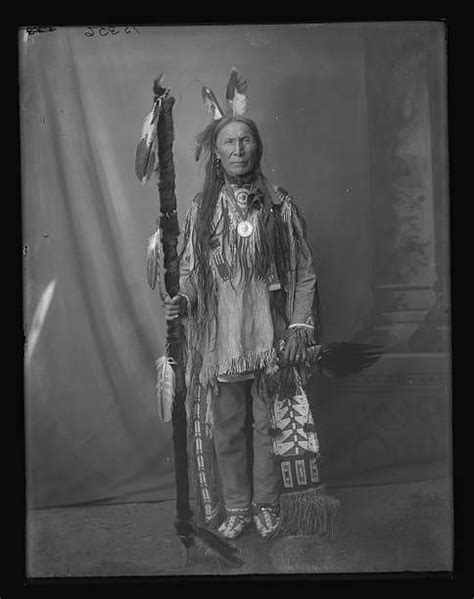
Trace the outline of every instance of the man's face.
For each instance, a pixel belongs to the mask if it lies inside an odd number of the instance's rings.
[[[244,122],[234,121],[229,123],[220,130],[217,136],[215,152],[217,157],[220,158],[223,169],[228,174],[234,176],[244,175],[252,171],[255,165],[257,158],[257,143],[250,129]]]

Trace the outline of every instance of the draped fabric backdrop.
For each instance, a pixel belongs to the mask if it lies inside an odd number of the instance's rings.
[[[159,209],[156,185],[142,186],[134,174],[134,155],[143,120],[151,107],[153,79],[163,71],[175,98],[175,156],[180,223],[202,180],[203,171],[193,158],[194,137],[209,122],[199,94],[202,85],[210,86],[222,101],[231,67],[235,65],[249,81],[249,116],[259,124],[264,143],[263,171],[270,179],[286,188],[297,199],[306,218],[320,280],[324,340],[350,339],[361,327],[372,306],[372,255],[370,170],[364,39],[361,29],[353,26],[256,26],[140,27],[127,33],[122,26],[116,34],[87,36],[85,26],[29,35],[19,32],[25,332],[29,329],[38,302],[47,285],[55,280],[55,291],[29,365],[25,369],[28,503],[32,507],[63,505],[94,501],[160,500],[174,497],[171,425],[159,422],[155,405],[155,361],[164,351],[165,323],[159,295],[146,285],[145,247]]]

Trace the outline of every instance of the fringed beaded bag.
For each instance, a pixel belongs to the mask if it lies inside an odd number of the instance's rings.
[[[319,442],[313,417],[303,385],[297,370],[293,369],[295,380],[295,392],[287,397],[275,397],[272,406],[272,428],[273,452],[278,465],[281,477],[280,518],[279,533],[287,535],[335,535],[336,517],[340,501],[326,493],[325,486],[321,483],[318,466],[320,459]]]

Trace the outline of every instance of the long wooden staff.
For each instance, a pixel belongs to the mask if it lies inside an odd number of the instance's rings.
[[[175,101],[169,90],[162,85],[162,75],[153,84],[154,97],[153,108],[146,120],[142,132],[142,137],[137,148],[135,168],[138,178],[144,183],[150,179],[153,174],[157,175],[160,206],[160,214],[157,233],[153,236],[148,248],[148,282],[153,289],[159,279],[160,262],[160,238],[163,251],[164,283],[166,291],[170,297],[175,297],[179,292],[179,258],[177,247],[180,232],[179,228],[175,190],[175,171],[173,157],[174,128],[172,110]],[[187,428],[185,404],[186,394],[184,358],[184,328],[180,317],[167,320],[166,358],[162,359],[163,371],[172,368],[171,377],[164,374],[165,386],[171,387],[163,390],[169,400],[173,432],[173,442],[175,462],[176,500],[176,514],[175,529],[187,551],[191,545],[196,545],[234,565],[244,564],[237,556],[237,550],[208,530],[195,526],[192,521],[193,513],[190,506],[187,449]]]

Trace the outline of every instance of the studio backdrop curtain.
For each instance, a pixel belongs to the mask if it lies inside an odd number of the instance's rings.
[[[249,81],[249,116],[259,124],[264,142],[263,170],[270,179],[288,189],[297,200],[306,219],[319,275],[325,339],[350,339],[371,307],[371,256],[369,166],[363,40],[356,28],[304,26],[166,27],[117,28],[116,33],[91,33],[85,26],[32,34],[19,31],[24,279],[24,328],[29,332],[36,308],[49,284],[54,282],[53,294],[37,341],[25,367],[28,506],[33,507],[65,505],[94,501],[170,500],[174,495],[171,425],[159,422],[155,402],[155,360],[164,353],[165,323],[160,297],[146,283],[145,248],[159,210],[156,185],[141,186],[134,173],[135,150],[145,115],[151,109],[153,79],[163,71],[175,97],[175,155],[180,223],[201,183],[203,171],[193,158],[193,138],[209,122],[199,94],[202,84],[211,87],[222,101],[231,67],[235,65]]]
[[[133,175],[133,138],[120,125],[134,91],[132,81],[127,87],[113,82],[119,65],[109,64],[110,52],[82,52],[80,43],[88,44],[78,33],[64,30],[47,37],[19,40],[23,59],[21,83],[25,320],[26,331],[45,287],[54,280],[54,294],[37,343],[25,372],[27,385],[27,481],[31,506],[69,504],[136,493],[169,493],[171,479],[170,429],[157,420],[154,402],[154,361],[163,350],[164,330],[162,316],[156,297],[145,289],[143,251],[146,234],[150,233],[154,211],[153,202],[128,191]],[[128,156],[123,169],[118,155]],[[138,122],[130,123],[132,131],[139,131]]]

